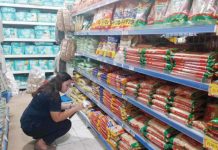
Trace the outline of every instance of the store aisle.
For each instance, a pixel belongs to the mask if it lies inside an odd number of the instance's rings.
[[[19,95],[12,98],[9,103],[10,111],[10,122],[9,137],[9,141],[8,150],[33,150],[34,142],[34,140],[23,133],[20,127],[20,123],[19,120],[21,115],[23,111],[30,101],[32,97],[28,94],[24,94],[24,93]],[[70,131],[64,136],[59,139],[56,140],[54,144],[58,145],[57,146],[57,150],[88,150],[102,150],[104,149],[102,145],[90,131],[76,114],[71,119],[72,123],[72,127]]]

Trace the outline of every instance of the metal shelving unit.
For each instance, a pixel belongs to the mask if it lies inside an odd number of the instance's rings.
[[[57,56],[55,55],[5,55],[5,57],[6,59],[11,58],[53,58]]]
[[[22,8],[35,9],[50,10],[56,10],[57,12],[58,9],[62,9],[62,7],[47,6],[42,6],[34,5],[20,4],[14,4],[4,3],[0,3],[0,7],[9,7]]]
[[[75,32],[75,35],[116,35],[163,35],[161,34],[168,35],[192,35],[200,33],[216,33],[217,31],[217,25],[195,25],[177,26],[169,26],[171,25],[165,26],[164,25],[160,26],[148,25],[142,28],[125,29],[109,30],[92,30]]]
[[[162,121],[174,128],[192,138],[203,144],[204,135],[201,133],[182,124],[172,119],[171,119],[166,115],[162,114],[159,112],[139,102],[133,98],[132,98],[128,96],[124,95],[115,89],[106,84],[101,81],[100,81],[86,72],[78,68],[74,69],[85,77],[94,82],[98,84],[103,87],[109,91],[113,94],[127,101],[135,106],[139,108],[145,112],[148,113],[156,118],[157,118]]]
[[[38,26],[36,25],[43,26],[54,26],[57,24],[55,23],[40,22],[29,22],[15,21],[2,21],[2,24],[5,25],[18,25],[33,26]]]
[[[26,70],[28,71],[12,71],[14,75],[15,74],[26,74],[30,73],[30,70]],[[46,73],[53,73],[55,71],[53,70],[42,70]]]
[[[103,137],[102,135],[98,133],[98,132],[95,128],[90,122],[87,116],[81,111],[76,113],[80,116],[78,117],[81,117],[82,120],[85,121],[86,125],[91,128],[91,129],[94,133],[96,136],[97,134],[97,136],[104,145],[105,146],[107,150],[112,150],[112,148],[111,147]]]
[[[4,42],[56,42],[56,40],[54,39],[30,39],[16,38],[6,38],[5,37]]]
[[[130,134],[137,140],[147,148],[147,149],[152,150],[158,150],[158,148],[152,144],[138,133],[133,130],[128,124],[124,122],[114,114],[106,107],[101,103],[94,98],[91,94],[86,92],[79,87],[80,86],[75,85],[77,88],[79,90],[84,94],[99,107],[107,114],[116,122],[121,126]]]
[[[208,84],[195,81],[188,79],[183,78],[171,75],[166,73],[160,72],[153,70],[140,67],[133,66],[128,64],[123,64],[115,62],[113,59],[100,56],[97,56],[93,54],[82,53],[78,53],[82,56],[96,60],[102,62],[119,67],[129,70],[137,72],[142,74],[147,75],[158,78],[168,81],[176,83],[187,86],[195,88],[200,90],[207,91],[209,86]]]

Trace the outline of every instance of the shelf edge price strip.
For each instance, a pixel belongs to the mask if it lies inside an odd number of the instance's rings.
[[[218,150],[218,141],[214,139],[213,139],[210,137],[206,135],[204,139],[204,148],[207,148],[213,150]]]

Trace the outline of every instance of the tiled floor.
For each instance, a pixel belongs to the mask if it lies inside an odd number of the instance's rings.
[[[105,149],[104,147],[97,139],[78,116],[79,115],[74,115],[71,119],[72,123],[72,127],[70,131],[64,136],[56,140],[54,144],[58,145],[57,146],[57,150],[101,150]],[[27,94],[23,94],[12,98],[9,104],[10,110],[10,122],[9,137],[9,141],[8,150],[33,150],[34,142],[36,142],[29,137],[24,134],[20,128],[20,124],[19,120],[21,115],[25,108],[31,100],[31,96]]]

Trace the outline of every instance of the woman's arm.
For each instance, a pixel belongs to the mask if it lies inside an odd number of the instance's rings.
[[[51,118],[54,120],[52,121],[59,122],[65,120],[70,117],[75,113],[78,111],[82,110],[84,108],[83,105],[84,104],[74,104],[76,105],[71,105],[73,106],[69,109],[62,112],[50,112]]]

